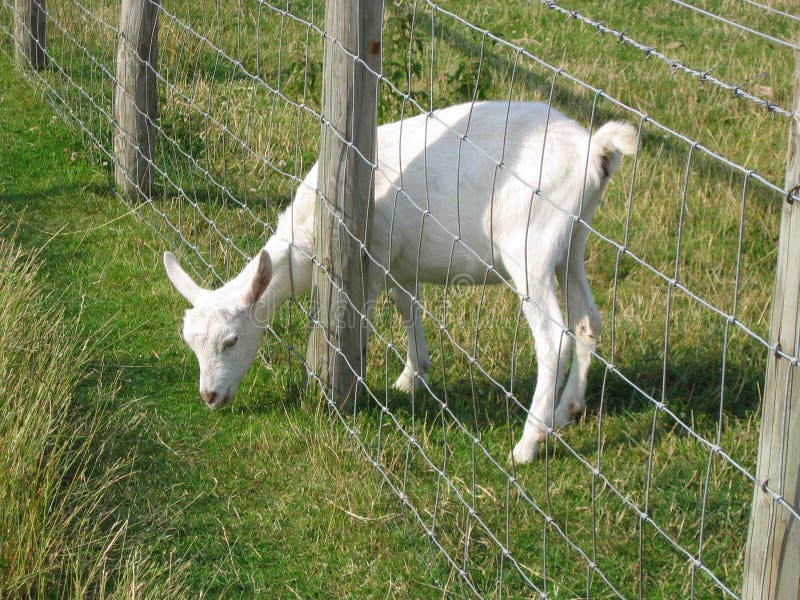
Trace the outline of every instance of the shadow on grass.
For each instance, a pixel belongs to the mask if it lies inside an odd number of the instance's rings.
[[[667,410],[700,435],[712,434],[718,426],[721,415],[724,420],[749,420],[760,408],[760,382],[763,375],[756,361],[729,359],[725,367],[724,388],[720,358],[709,355],[700,360],[678,361],[668,364],[665,377],[662,357],[654,355],[641,357],[633,363],[617,365],[621,371],[629,376],[645,394],[638,391],[620,377],[610,374],[604,383],[604,369],[596,364],[590,374],[587,396],[587,408],[582,420],[598,420],[601,415],[623,417],[651,414],[661,397],[662,380],[667,391],[664,401]],[[476,434],[482,431],[510,428],[515,435],[522,430],[535,382],[535,372],[518,381],[516,397],[525,410],[515,402],[507,403],[505,394],[484,378],[448,380],[446,392],[440,380],[434,379],[428,384],[435,395],[420,389],[412,395],[381,387],[383,382],[372,381],[377,388],[375,395],[393,413],[405,421],[413,418],[429,424],[442,420],[450,422],[457,421]],[[359,412],[377,421],[381,419],[382,408],[369,397],[362,397]],[[667,429],[680,435],[685,431],[670,417],[664,416]],[[650,440],[651,431],[640,431],[643,442]],[[632,430],[625,433],[629,440],[638,433]],[[446,409],[440,400],[446,398]]]

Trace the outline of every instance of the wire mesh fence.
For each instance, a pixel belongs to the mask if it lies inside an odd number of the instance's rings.
[[[573,426],[547,430],[538,459],[526,466],[507,459],[525,424],[537,376],[537,362],[524,307],[527,298],[484,249],[464,247],[472,265],[448,268],[443,285],[426,284],[424,234],[403,250],[417,262],[415,277],[399,280],[385,257],[365,249],[374,273],[422,318],[423,329],[411,328],[411,346],[422,332],[430,342],[427,378],[413,368],[399,391],[392,386],[407,366],[407,325],[383,293],[365,314],[370,340],[357,406],[343,411],[327,398],[336,419],[400,503],[429,549],[426,575],[439,593],[499,597],[739,597],[751,502],[757,485],[789,521],[799,516],[779,485],[755,477],[761,390],[768,354],[782,352],[767,341],[780,214],[787,197],[783,179],[798,24],[791,2],[627,2],[581,3],[580,12],[566,2],[468,3],[410,0],[385,4],[378,110],[380,123],[423,123],[427,151],[415,158],[422,172],[455,181],[455,203],[487,182],[469,180],[459,158],[473,153],[496,174],[493,184],[510,179],[522,184],[532,208],[549,203],[532,176],[504,162],[503,149],[516,136],[507,116],[483,145],[469,119],[454,123],[441,116],[445,107],[465,102],[470,116],[491,98],[511,110],[517,101],[539,101],[595,132],[608,120],[626,121],[636,127],[638,148],[613,175],[594,220],[575,213],[572,228],[587,235],[586,267],[604,326],[588,372],[587,411]],[[302,182],[319,153],[323,46],[338,43],[326,33],[322,3],[218,2],[164,2],[159,6],[158,63],[151,66],[160,91],[154,131],[152,195],[121,198],[162,236],[196,278],[214,286],[231,279],[275,233],[278,217],[298,194],[314,192]],[[120,5],[102,0],[48,3],[47,69],[32,71],[64,117],[83,130],[99,165],[113,168],[115,59]],[[261,358],[284,375],[274,381],[283,394],[301,394],[318,376],[308,369],[305,349],[311,310],[304,282],[293,282],[291,297],[270,320]],[[402,180],[415,166],[395,147],[379,151],[374,180],[387,182],[378,201],[415,215],[418,228],[433,227],[451,249],[463,244],[461,222],[441,223],[428,203],[429,180],[417,195]],[[436,135],[455,140],[457,161],[448,171],[437,164]],[[285,241],[300,260],[314,263],[313,249],[299,232]],[[564,344],[583,344],[569,323],[550,317]],[[4,1],[2,24],[5,49],[11,48],[13,4]],[[528,167],[533,173],[545,168],[542,150]]]

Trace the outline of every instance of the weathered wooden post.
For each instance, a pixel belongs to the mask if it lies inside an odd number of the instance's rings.
[[[153,176],[153,153],[158,96],[156,75],[158,50],[158,14],[161,4],[156,0],[123,0],[121,5],[120,30],[117,53],[116,76],[113,107],[115,126],[113,140],[115,163],[115,180],[118,190],[130,197],[149,198],[152,190]]]
[[[756,477],[796,510],[800,509],[800,368],[795,362],[800,355],[800,221],[800,170],[800,59],[799,52],[796,59],[793,117],[791,121],[785,185],[791,191],[783,208],[779,245],[779,252],[769,341],[792,360],[773,354],[768,359]],[[770,494],[760,487],[755,488],[745,559],[742,598],[750,600],[785,600],[800,599],[800,522]]]
[[[383,9],[383,0],[329,0],[326,4],[326,35],[324,45],[322,108],[323,119],[319,160],[318,191],[314,223],[316,261],[313,269],[311,311],[312,326],[307,349],[307,365],[314,378],[319,378],[322,393],[342,409],[355,402],[359,376],[363,376],[368,324],[361,316],[366,314],[366,291],[368,259],[364,250],[369,243],[374,195],[372,164],[376,157],[377,101],[377,77],[364,66],[376,73],[381,69],[381,33]]]
[[[16,0],[14,7],[14,47],[15,63],[20,70],[29,66],[37,70],[45,68],[47,63],[46,42],[47,21],[45,0]]]

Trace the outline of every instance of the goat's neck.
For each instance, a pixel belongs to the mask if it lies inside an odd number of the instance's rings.
[[[272,264],[272,278],[265,292],[265,299],[273,311],[291,297],[305,293],[310,289],[310,272],[311,262],[307,255],[309,250],[295,242],[288,241],[278,232],[269,239],[265,247],[270,257]],[[249,285],[256,272],[258,257],[250,261],[232,283],[239,287]]]
[[[280,217],[275,233],[269,238],[264,248],[269,255],[272,263],[272,279],[265,293],[265,298],[271,308],[270,315],[279,306],[290,298],[307,292],[311,286],[311,256],[313,252],[313,239],[310,226],[308,225],[306,211],[294,211],[288,208]],[[256,255],[230,284],[240,288],[249,285],[255,275],[258,257]]]
[[[272,260],[273,266],[273,279],[267,290],[273,290],[276,299],[280,304],[291,297],[305,293],[310,289],[311,282],[310,277],[311,261],[309,256],[313,249],[295,242],[290,242],[276,232],[268,241],[265,247]]]

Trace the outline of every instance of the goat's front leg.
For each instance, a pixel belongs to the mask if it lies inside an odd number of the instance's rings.
[[[570,351],[570,339],[566,334],[555,288],[554,281],[541,283],[535,298],[523,300],[522,309],[531,329],[533,335],[538,368],[536,386],[522,436],[512,451],[510,459],[517,463],[528,463],[535,459],[539,443],[545,440],[548,429],[559,427],[555,419],[556,396],[561,385]]]
[[[430,366],[430,359],[419,307],[418,287],[412,284],[404,289],[398,286],[393,287],[394,301],[405,326],[407,335],[407,359],[404,369],[393,386],[398,390],[408,393],[419,387],[426,378],[427,372]]]

